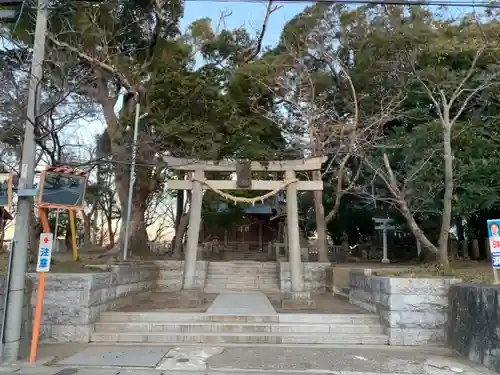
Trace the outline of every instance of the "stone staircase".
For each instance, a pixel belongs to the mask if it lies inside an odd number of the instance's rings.
[[[132,343],[195,344],[296,344],[365,345],[388,345],[388,338],[376,315],[370,314],[299,314],[291,313],[267,315],[212,315],[205,313],[127,312],[106,312],[101,314],[100,319],[94,326],[94,331],[91,335],[91,342],[104,344],[119,343],[128,344]]]
[[[208,266],[207,277],[205,283],[205,291],[209,293],[215,293],[226,290],[257,290],[269,292],[279,292],[279,282],[276,262],[237,261],[227,262],[217,262],[211,261]]]

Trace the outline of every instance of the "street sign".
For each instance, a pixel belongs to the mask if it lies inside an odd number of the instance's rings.
[[[495,269],[500,269],[500,219],[487,220],[488,233],[491,256],[492,266]]]
[[[10,207],[12,203],[12,194],[13,190],[12,181],[12,174],[10,173],[0,173],[0,207],[5,207],[10,208]]]
[[[42,233],[40,236],[40,240],[38,252],[37,266],[36,269],[37,272],[50,272],[51,255],[53,247],[53,233]]]
[[[40,190],[38,200],[40,207],[49,208],[78,209],[83,209],[88,174],[84,172],[80,172],[69,168],[61,167],[51,167],[41,173],[40,186]]]

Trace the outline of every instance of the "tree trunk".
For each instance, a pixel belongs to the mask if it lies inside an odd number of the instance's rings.
[[[104,213],[101,213],[100,218],[100,223],[99,240],[99,246],[102,247],[103,247],[104,243]],[[109,229],[109,224],[111,223],[108,223],[108,227]]]
[[[68,249],[72,249],[72,242],[71,231],[71,227],[68,218],[68,222],[65,235],[65,240],[64,238],[66,248]]]
[[[317,190],[313,192],[315,211],[316,224],[317,238],[317,243],[319,255],[319,262],[329,262],[328,253],[328,248],[326,234],[326,225],[324,209],[323,200],[323,191]],[[314,181],[321,181],[321,171],[312,171],[312,177]]]
[[[181,219],[183,215],[184,209],[184,191],[180,190],[177,191],[176,200],[176,210],[175,223],[175,227],[176,233],[180,223]]]
[[[443,209],[443,213],[440,233],[439,242],[439,259],[445,270],[448,270],[450,266],[448,256],[448,248],[447,248],[452,215],[453,183],[453,158],[451,144],[451,128],[448,121],[443,127],[444,175],[444,188]],[[449,115],[447,111],[445,111],[445,115]]]
[[[90,247],[92,246],[91,235],[91,220],[90,215],[83,213],[83,229],[84,243],[84,247]]]
[[[438,254],[438,248],[429,240],[425,234],[421,229],[411,213],[405,200],[403,199],[399,199],[398,203],[400,210],[404,217],[410,229],[418,241],[420,241],[424,247],[432,253]]]
[[[148,245],[148,239],[145,216],[146,208],[150,195],[154,189],[156,180],[153,176],[154,167],[147,167],[143,166],[136,169],[136,178],[133,192],[131,222],[126,223],[128,196],[128,191],[130,182],[130,167],[118,163],[114,165],[115,179],[115,183],[121,209],[121,219],[120,234],[118,244],[122,255],[125,239],[126,225],[128,225],[128,252],[137,255],[145,255],[150,253]],[[124,160],[130,156],[130,151],[123,147],[123,140],[126,130],[126,119],[122,120],[116,116],[114,108],[116,101],[114,97],[111,101],[106,92],[106,97],[100,101],[107,124],[107,132],[109,136],[109,145],[114,158]],[[142,142],[144,134],[140,132],[136,157],[138,162],[144,162],[154,160],[155,152],[153,148],[148,146],[148,142]],[[124,100],[121,114],[131,114],[136,104],[135,97],[132,100]],[[104,93],[105,89],[100,88]]]
[[[181,257],[183,239],[187,230],[189,222],[189,214],[185,212],[180,219],[178,228],[176,230],[175,239],[174,237],[173,255],[176,259],[180,259]]]
[[[478,239],[473,239],[472,242],[472,254],[473,260],[480,260],[481,256],[480,255],[479,244]]]
[[[98,230],[98,211],[95,207],[94,209],[93,216],[91,225],[93,229],[92,234],[92,240],[91,240],[93,244],[97,244],[98,242],[97,237],[98,239],[98,234],[97,236]]]
[[[112,222],[112,216],[106,214],[107,228],[109,240],[109,246],[110,248],[114,248],[115,246],[115,239]]]
[[[120,202],[121,212],[121,222],[119,240],[118,242],[122,250],[125,242],[126,228],[127,224],[129,225],[128,242],[128,255],[132,254],[142,256],[150,254],[150,250],[148,246],[148,237],[145,220],[146,205],[149,195],[149,191],[141,188],[141,183],[139,177],[136,181],[137,184],[132,197],[132,206],[130,223],[127,223],[127,212],[129,176],[124,177],[124,174],[115,172],[116,179],[115,181]]]

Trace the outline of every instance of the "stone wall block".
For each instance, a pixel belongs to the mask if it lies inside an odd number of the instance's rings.
[[[47,274],[47,289],[44,300],[44,308],[42,322],[43,331],[42,340],[52,342],[80,342],[85,343],[89,341],[92,324],[97,320],[102,312],[109,311],[123,304],[127,297],[142,292],[155,289],[157,285],[157,265],[145,263],[136,265],[132,264],[119,264],[111,267],[110,272],[103,272],[84,274]],[[30,273],[29,277],[34,280],[38,280],[38,275]],[[34,308],[36,301],[33,297],[31,301],[32,308]]]
[[[458,279],[418,279],[386,277],[372,275],[372,270],[352,270],[349,274],[349,298],[350,302],[369,311],[378,313],[382,323],[386,328],[390,345],[426,345],[443,344],[445,339],[445,330],[447,326],[448,316],[447,312],[449,304],[448,299],[448,291],[451,285],[458,282]]]

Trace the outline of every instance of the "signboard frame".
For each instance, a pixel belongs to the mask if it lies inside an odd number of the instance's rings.
[[[76,170],[71,168],[65,167],[49,167],[41,173],[40,178],[40,185],[39,192],[37,200],[39,207],[44,208],[66,209],[69,210],[82,210],[85,205],[85,198],[88,181],[88,173]],[[54,172],[63,174],[70,175],[78,176],[84,178],[84,188],[81,203],[81,205],[72,205],[49,203],[44,203],[43,200],[44,186],[46,174],[48,172]]]

